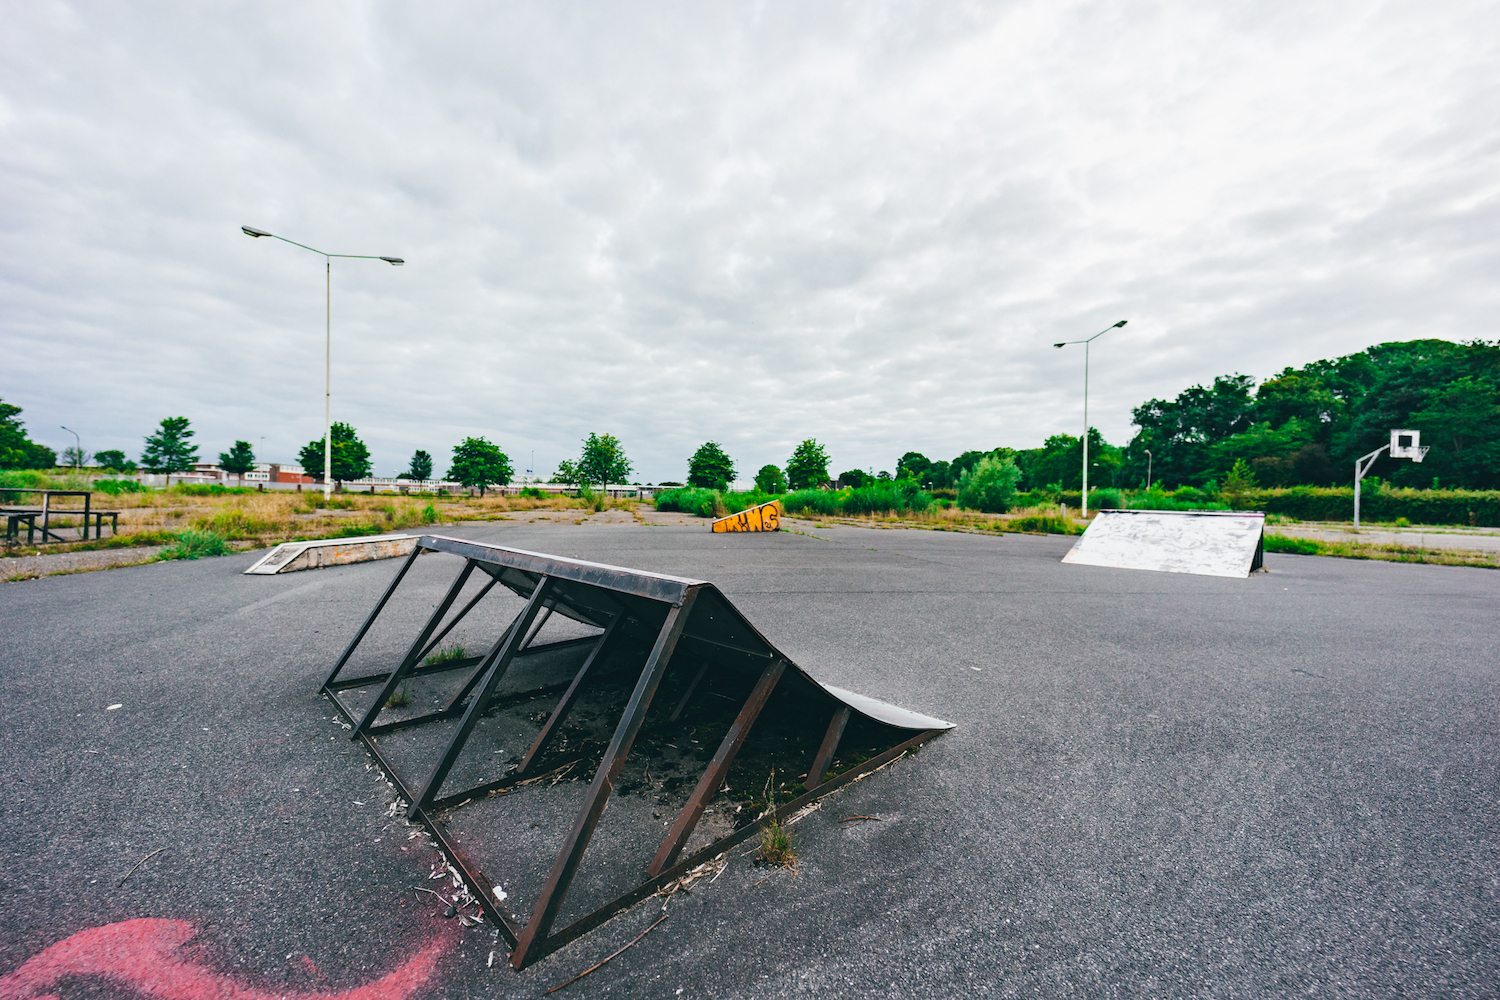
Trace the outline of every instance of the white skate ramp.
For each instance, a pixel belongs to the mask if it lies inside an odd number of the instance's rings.
[[[1198,511],[1106,510],[1099,512],[1084,533],[1062,561],[1068,563],[1155,571],[1242,578],[1263,567],[1264,512],[1222,511]]]
[[[416,545],[418,536],[399,534],[345,537],[282,543],[243,572],[248,575],[271,575],[337,565],[409,555]]]

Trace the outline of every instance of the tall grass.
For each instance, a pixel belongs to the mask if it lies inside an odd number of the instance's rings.
[[[840,490],[799,490],[782,497],[783,509],[788,513],[806,512],[828,516],[857,516],[879,514],[904,514],[925,512],[935,504],[932,496],[909,481],[881,481],[869,486]]]
[[[151,488],[131,479],[125,479],[104,478],[95,481],[92,488],[115,497],[125,493],[146,493],[151,492]]]
[[[162,560],[172,560],[176,559],[191,560],[206,557],[227,555],[230,550],[224,537],[212,531],[191,528],[177,534],[175,543],[159,553],[158,558]]]
[[[52,477],[38,470],[2,470],[0,474],[0,489],[20,489],[29,490],[57,488]]]

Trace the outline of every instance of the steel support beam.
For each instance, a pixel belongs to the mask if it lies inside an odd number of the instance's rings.
[[[582,691],[582,684],[595,664],[603,660],[624,619],[624,615],[617,615],[602,634],[544,725],[540,733],[516,770],[516,775],[524,775],[541,755],[553,736],[568,716]]]
[[[413,804],[414,808],[425,809],[430,805],[467,741],[483,710],[484,704],[500,679],[505,674],[519,647],[519,637],[525,635],[547,598],[552,582],[550,578],[543,577],[535,586],[524,610],[507,631],[490,655],[491,662],[481,684],[471,700],[458,729],[441,757],[420,796]]]
[[[354,651],[361,642],[423,549],[418,544],[412,551],[371,612],[350,642],[323,684],[325,688],[331,685]]]
[[[433,612],[424,628],[412,645],[407,655],[388,679],[360,722],[355,728],[355,735],[369,728],[401,681],[420,660],[421,651],[456,599],[477,565],[473,559],[466,559],[464,566],[442,601]]]
[[[805,788],[812,789],[823,784],[823,777],[831,764],[839,742],[851,715],[851,709],[846,706],[841,706],[834,711],[822,742],[806,777]]]
[[[767,665],[684,806],[648,868],[648,875],[655,876],[672,864],[691,835],[708,803],[721,787],[728,770],[785,669],[785,661],[778,658]]]
[[[669,722],[676,722],[679,718],[694,694],[710,666],[712,661],[705,660],[693,678],[682,697],[669,717]]]
[[[512,966],[518,970],[526,964],[529,953],[548,936],[587,847],[646,715],[700,591],[694,587],[687,590],[682,601],[670,609],[610,743],[598,767],[585,804],[555,861],[529,920],[512,955]]]

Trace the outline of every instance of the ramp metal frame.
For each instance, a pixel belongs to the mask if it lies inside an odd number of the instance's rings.
[[[804,784],[808,791],[770,813],[779,820],[947,729],[952,724],[821,684],[776,649],[711,583],[432,535],[422,536],[322,684],[323,691],[409,804],[409,816],[429,830],[512,949],[511,965],[518,970],[562,946],[758,831],[754,822],[682,859],[681,852],[777,686],[792,683],[828,707],[829,720]],[[563,928],[554,930],[562,905],[673,656],[685,644],[705,660],[670,718],[677,720],[714,663],[730,657],[742,664],[760,663],[759,677],[636,887]],[[626,635],[649,650],[586,795],[528,919],[523,922],[497,899],[493,883],[437,819],[439,813],[531,778],[541,756],[612,649]],[[588,653],[519,765],[495,780],[444,795],[442,787],[502,679],[517,660],[569,646],[589,646]],[[428,551],[462,557],[463,566],[399,662],[392,670],[344,679],[342,672],[419,557]],[[426,664],[426,657],[498,584],[525,599],[525,605],[484,655]],[[456,732],[426,775],[401,773],[379,744],[378,737],[393,730],[459,718]],[[410,677],[465,668],[470,672],[458,691],[439,711],[393,722],[378,722],[391,695]],[[888,750],[832,777],[827,773],[846,727],[856,713],[893,730],[897,741]],[[597,635],[537,645],[533,641],[554,612],[601,630]],[[381,691],[367,710],[358,713],[340,698],[340,692],[378,685]],[[476,569],[490,578],[451,618],[450,612]]]

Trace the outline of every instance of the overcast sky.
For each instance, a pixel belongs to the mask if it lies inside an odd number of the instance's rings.
[[[120,449],[134,456],[162,416],[188,415],[206,458],[245,438],[263,459],[289,460],[323,429],[324,260],[300,248],[240,233],[245,223],[333,253],[400,255],[409,262],[333,261],[333,417],[355,424],[385,476],[426,448],[442,470],[461,437],[482,434],[545,474],[591,430],[620,436],[642,482],[684,477],[686,458],[707,438],[721,441],[747,477],[812,436],[827,445],[834,468],[890,469],[906,449],[945,459],[969,448],[1027,447],[1082,426],[1083,348],[1052,348],[1128,318],[1092,348],[1090,417],[1112,443],[1129,439],[1131,407],[1235,370],[1258,376],[1395,339],[1495,339],[1500,306],[1500,6],[1493,3],[994,3],[68,4],[8,4],[0,45],[0,398],[18,405],[35,440]]]

